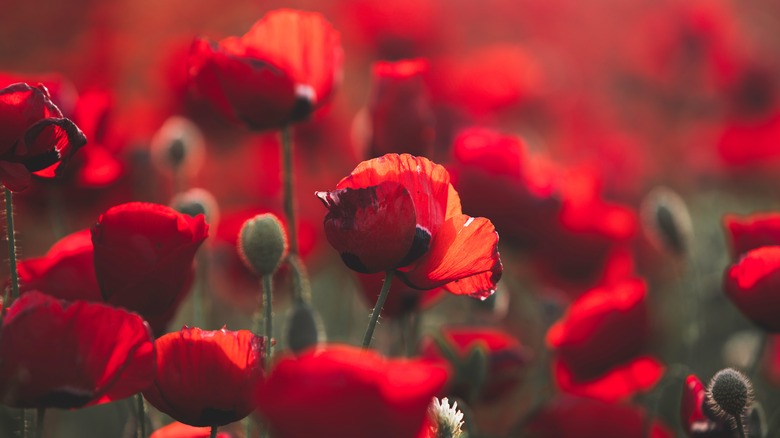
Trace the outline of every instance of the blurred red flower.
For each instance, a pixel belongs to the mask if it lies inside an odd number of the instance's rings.
[[[428,404],[443,387],[448,377],[446,369],[426,361],[405,359],[387,359],[373,351],[340,345],[330,345],[323,349],[311,349],[298,356],[285,356],[276,364],[267,380],[259,385],[256,392],[259,412],[265,419],[275,437],[286,438],[309,436],[328,436],[392,438],[416,437],[424,426]]]
[[[253,411],[255,407],[253,390],[258,381],[262,379],[265,349],[263,339],[246,330],[234,331],[223,329],[215,331],[203,331],[198,328],[184,327],[181,331],[164,335],[155,341],[157,352],[157,374],[154,382],[143,391],[144,397],[155,407],[180,422],[193,426],[220,426],[240,420]]]
[[[658,382],[665,369],[655,358],[641,355],[646,351],[650,335],[645,283],[638,279],[627,279],[606,286],[598,287],[584,293],[572,303],[563,318],[552,326],[547,334],[547,344],[555,353],[553,369],[558,386],[565,392],[611,401],[622,400],[638,392],[649,390]]]
[[[567,396],[563,396],[554,400],[543,407],[533,416],[528,425],[528,430],[534,437],[547,438],[618,438],[645,436],[645,427],[649,425],[649,438],[673,438],[673,434],[666,426],[656,420],[647,425],[647,415],[642,408],[621,404],[610,404],[600,401],[590,399]]]
[[[46,88],[42,85],[33,88],[25,83],[17,83],[0,90],[0,182],[12,191],[20,191],[26,189],[31,181],[31,173],[52,167],[58,175],[62,168],[87,141],[86,137],[72,121],[64,117],[59,109],[52,101]]]
[[[60,299],[71,300],[83,300],[95,302],[103,301],[95,273],[93,245],[90,230],[86,229],[71,234],[57,241],[43,257],[33,258],[19,261],[18,269],[21,293],[35,290]]]
[[[777,316],[780,309],[780,246],[766,246],[748,251],[735,263],[726,269],[724,279],[724,287],[726,294],[735,306],[748,318],[763,329],[772,332],[780,332],[780,320]]]
[[[720,420],[716,420],[712,415],[708,413],[709,408],[706,402],[706,388],[696,375],[689,375],[686,379],[685,383],[683,387],[680,407],[681,423],[683,430],[688,437],[709,438],[730,438],[734,436],[731,426]]]
[[[315,193],[329,210],[324,222],[326,235],[330,243],[340,254],[346,265],[357,272],[370,273],[395,270],[403,281],[411,287],[423,290],[443,287],[455,294],[466,294],[483,299],[492,294],[501,275],[502,267],[497,247],[498,236],[491,222],[484,218],[473,218],[462,213],[459,197],[451,184],[448,172],[442,167],[425,158],[408,155],[390,154],[360,163],[351,174],[340,181],[335,191]]]
[[[197,427],[191,426],[178,422],[173,422],[153,432],[149,438],[209,438],[211,427]],[[224,432],[219,432],[216,438],[231,438],[231,434]]]
[[[97,223],[91,229],[94,248],[94,259],[96,275],[104,300],[110,304],[123,307],[139,313],[150,323],[157,337],[162,334],[181,301],[189,291],[193,276],[192,265],[196,251],[207,236],[208,227],[202,214],[194,218],[162,205],[136,202],[114,206],[101,215]]]
[[[367,109],[368,123],[365,144],[359,145],[364,151],[362,155],[369,159],[391,153],[409,153],[413,155],[431,157],[433,153],[435,128],[435,117],[424,77],[428,71],[428,62],[420,58],[393,62],[380,61],[373,65],[373,80],[371,97]]]
[[[453,183],[466,210],[491,219],[503,240],[527,250],[533,249],[545,239],[554,223],[561,204],[557,182],[558,169],[542,157],[530,154],[521,138],[484,128],[473,127],[460,132],[453,142],[452,163],[448,168],[452,176]]]
[[[123,399],[137,393],[152,382],[155,371],[155,350],[149,327],[137,314],[100,304],[79,301],[68,303],[37,292],[31,292],[14,301],[3,320],[0,341],[0,403],[19,408],[55,408],[71,409]]]
[[[773,246],[780,245],[780,213],[772,212],[766,213],[758,213],[745,216],[741,216],[730,214],[725,215],[723,219],[723,224],[730,246],[732,259],[736,259],[751,250],[764,246]]]
[[[204,39],[197,39],[193,45],[189,60],[191,76],[197,89],[218,108],[231,118],[244,123],[250,128],[256,130],[275,128],[307,118],[311,112],[325,102],[341,79],[343,58],[339,34],[320,14],[289,9],[270,11],[242,37],[229,37],[216,44]]]
[[[446,363],[452,368],[454,374],[447,394],[464,399],[471,407],[480,402],[496,402],[508,393],[514,390],[520,382],[526,365],[530,359],[530,351],[511,335],[500,329],[483,327],[455,327],[441,330],[441,345],[432,338],[423,339],[421,350],[421,357]]]

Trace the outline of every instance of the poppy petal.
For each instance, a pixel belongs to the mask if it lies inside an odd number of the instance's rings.
[[[618,402],[629,398],[639,392],[645,392],[653,388],[661,379],[665,370],[664,365],[654,358],[649,356],[642,356],[632,360],[627,363],[616,366],[609,370],[604,374],[592,380],[578,380],[571,368],[562,360],[556,360],[553,365],[553,369],[556,381],[561,390],[568,393],[597,399],[608,402]]]
[[[403,265],[413,247],[417,233],[415,209],[412,197],[405,187],[395,182],[386,181],[378,185],[359,189],[346,188],[330,192],[318,192],[317,195],[329,210],[325,218],[325,232],[330,243],[339,253],[347,266],[360,273],[376,273],[396,268]],[[377,250],[378,245],[382,250]]]
[[[502,266],[497,248],[498,236],[491,222],[484,218],[473,218],[466,215],[459,215],[446,221],[434,239],[428,253],[410,268],[400,270],[401,278],[410,286],[420,289],[428,289],[443,286],[454,294],[464,294],[483,299],[495,292],[496,285],[501,276]],[[486,252],[484,248],[492,248]]]

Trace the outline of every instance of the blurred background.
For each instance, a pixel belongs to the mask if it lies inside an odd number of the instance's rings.
[[[370,305],[360,292],[360,285],[325,239],[322,227],[325,210],[312,192],[333,189],[338,181],[375,152],[365,126],[365,111],[379,96],[372,63],[422,57],[428,62],[419,88],[432,133],[427,156],[451,169],[467,214],[493,219],[499,232],[505,273],[496,298],[481,304],[462,297],[446,296],[422,315],[422,332],[432,333],[445,323],[497,326],[514,336],[533,353],[513,398],[479,412],[484,436],[519,436],[517,426],[537,408],[535,398],[553,392],[545,334],[574,298],[621,269],[646,280],[653,332],[648,348],[671,371],[697,374],[704,381],[725,365],[751,368],[764,335],[734,308],[722,292],[722,277],[731,257],[721,221],[723,214],[778,210],[780,186],[780,3],[772,1],[678,0],[472,0],[192,1],[5,0],[0,17],[0,81],[42,80],[91,141],[62,182],[42,181],[15,197],[20,258],[40,256],[63,235],[89,226],[110,206],[133,200],[166,203],[182,188],[201,187],[213,194],[219,205],[220,223],[211,225],[208,328],[248,328],[260,285],[236,262],[235,237],[243,221],[257,212],[282,212],[278,133],[254,133],[229,121],[189,88],[187,58],[194,37],[223,38],[244,33],[268,10],[285,7],[321,12],[340,33],[345,55],[343,81],[330,101],[306,122],[295,126],[297,195],[302,253],[311,276],[313,304],[321,315],[328,340],[358,344]],[[679,193],[691,216],[690,250],[677,256],[653,240],[653,226],[639,214],[645,198],[658,185]],[[173,115],[188,117],[201,129],[205,145],[202,162],[176,181],[151,147],[158,129]],[[133,433],[129,401],[72,412],[50,412],[45,436],[116,437],[118,430]],[[483,180],[471,173],[478,160],[469,161],[466,129],[477,127],[513,139],[514,174],[504,182],[506,169],[496,169]],[[634,404],[657,410],[667,427],[679,434],[679,379],[665,389],[633,396]],[[572,206],[574,228],[588,235],[576,241],[534,226],[556,202]],[[780,409],[777,375],[756,373],[755,389],[771,420]],[[280,274],[277,314],[283,316],[289,304],[289,273]],[[379,348],[391,346],[394,324],[389,318],[376,334]],[[188,322],[189,302],[172,328]],[[6,434],[13,430],[11,413],[5,412]],[[397,152],[413,152],[414,145],[399,145]],[[6,279],[9,267],[2,263],[0,274]]]

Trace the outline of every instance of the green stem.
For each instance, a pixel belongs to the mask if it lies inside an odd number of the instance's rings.
[[[205,318],[205,314],[204,307],[207,307],[205,302],[208,277],[208,255],[204,252],[207,248],[201,248],[196,257],[196,277],[192,303],[193,317],[193,324],[195,327],[204,328]]]
[[[289,250],[290,254],[298,254],[297,226],[295,216],[294,181],[294,174],[293,151],[292,128],[288,125],[281,129],[282,155],[283,189],[284,187],[284,208],[287,221],[287,229],[289,241]]]
[[[292,270],[293,282],[293,298],[295,303],[309,303],[311,299],[311,288],[307,271],[304,265],[297,254],[289,254],[287,257],[287,263]]]
[[[270,366],[272,354],[272,288],[272,274],[262,276],[263,292],[264,320],[265,331],[264,329],[265,341],[264,346],[266,351],[265,358],[265,367],[266,373],[270,370]]]
[[[217,436],[218,430],[218,426],[215,425],[211,427],[210,434],[210,438],[216,438]]]
[[[46,408],[37,408],[37,414],[35,426],[35,438],[41,438],[43,435],[44,423]]]
[[[7,227],[8,252],[10,269],[12,293],[12,301],[19,297],[19,283],[17,265],[16,254],[15,231],[13,214],[12,193],[8,188],[4,188],[5,192],[5,207]]]
[[[368,348],[373,337],[373,333],[383,306],[388,296],[394,273],[394,271],[390,270],[386,272],[386,274],[384,282],[378,298],[376,304],[371,313],[370,320],[365,333],[362,345],[363,348]]]
[[[742,422],[741,415],[738,415],[734,417],[736,424],[737,429],[739,433],[740,438],[746,438],[746,437],[744,429]]]
[[[135,397],[136,397],[137,408],[136,411],[136,418],[137,422],[136,426],[136,434],[137,438],[147,438],[146,425],[146,419],[147,413],[145,401],[141,393],[137,393]]]

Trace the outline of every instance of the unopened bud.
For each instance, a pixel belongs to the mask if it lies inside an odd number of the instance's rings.
[[[290,311],[287,322],[287,341],[289,349],[294,352],[298,353],[321,342],[322,325],[318,315],[314,309],[305,302],[297,302]]]
[[[152,160],[161,171],[168,172],[182,172],[187,175],[195,175],[202,165],[205,152],[205,140],[200,130],[194,123],[183,117],[173,116],[166,120],[151,141]]]
[[[248,220],[244,223],[239,233],[238,246],[239,253],[245,265],[257,274],[263,276],[273,274],[277,269],[286,255],[288,248],[287,238],[281,222],[274,214],[265,213]]]
[[[198,188],[194,188],[178,194],[170,202],[171,207],[181,213],[194,217],[200,214],[204,215],[208,224],[215,230],[219,220],[219,211],[218,204],[215,197],[209,192],[203,189]]]
[[[753,398],[753,393],[752,386],[748,378],[740,372],[730,368],[726,368],[716,373],[711,380],[707,392],[707,402],[712,411],[718,416],[726,418],[740,418],[745,413]]]
[[[650,239],[660,248],[668,250],[677,255],[684,255],[689,251],[692,238],[692,221],[685,203],[677,193],[663,186],[659,186],[653,189],[644,199],[640,208],[643,226]]]

